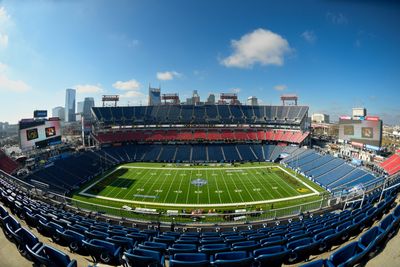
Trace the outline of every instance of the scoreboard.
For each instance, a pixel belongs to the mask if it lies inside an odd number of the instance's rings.
[[[31,150],[37,148],[43,148],[48,146],[55,145],[61,143],[61,130],[60,123],[59,119],[50,119],[48,120],[44,119],[38,120],[30,119],[26,119],[19,122],[19,136],[20,148],[24,151]]]
[[[375,116],[370,116],[353,118],[345,116],[341,116],[339,120],[339,139],[355,143],[359,143],[361,144],[379,148],[381,147],[382,137],[382,120]]]

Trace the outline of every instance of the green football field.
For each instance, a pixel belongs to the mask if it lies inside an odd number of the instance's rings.
[[[96,180],[86,185],[77,194],[81,199],[98,204],[111,203],[115,206],[153,207],[164,208],[220,208],[264,205],[279,202],[287,202],[296,203],[297,200],[316,199],[323,190],[319,187],[306,179],[276,164],[247,164],[235,166],[190,166],[170,164],[142,163],[130,163],[118,167]]]

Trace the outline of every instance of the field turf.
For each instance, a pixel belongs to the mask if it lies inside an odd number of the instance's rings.
[[[113,202],[118,202],[120,207],[125,204],[131,206],[180,207],[184,208],[209,207],[236,207],[258,205],[284,201],[293,201],[311,197],[315,197],[323,190],[303,177],[283,168],[282,166],[274,164],[248,164],[236,166],[179,166],[172,164],[131,163],[120,166],[96,180],[86,185],[78,194],[88,201],[96,203]]]

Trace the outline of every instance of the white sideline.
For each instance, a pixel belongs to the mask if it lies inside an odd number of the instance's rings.
[[[299,199],[311,196],[320,195],[318,191],[300,179],[287,171],[280,166],[262,166],[234,168],[211,168],[214,169],[248,169],[271,168],[278,168],[295,179],[301,183],[313,192],[308,194],[296,196],[277,199],[263,200],[250,202],[228,203],[199,204],[185,204],[167,203],[149,202],[129,200],[120,199],[102,196],[91,194],[86,192],[98,183],[108,177],[116,171],[122,168],[145,169],[149,169],[148,167],[134,166],[119,166],[114,170],[107,175],[97,181],[89,186],[83,189],[79,194],[84,196],[113,201],[127,203],[142,205],[173,207],[214,207],[232,207],[250,205],[266,204],[279,202],[283,201]],[[151,167],[151,169],[174,170],[176,169],[183,170],[210,170],[210,168],[177,168]]]

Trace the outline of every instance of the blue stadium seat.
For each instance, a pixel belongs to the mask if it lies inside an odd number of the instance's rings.
[[[20,227],[21,229],[20,223],[12,216],[10,215],[6,217],[5,218],[3,221],[4,226],[3,228],[5,235],[9,238],[13,240],[15,235],[15,233]]]
[[[127,266],[144,267],[152,266],[157,267],[163,267],[164,265],[164,256],[159,252],[158,251],[136,248],[125,252],[124,253],[123,260],[129,265]]]
[[[250,252],[260,247],[260,245],[258,242],[254,241],[242,241],[240,242],[236,242],[232,244],[232,250],[235,251],[243,251]]]
[[[374,226],[364,233],[359,239],[359,246],[367,252],[365,253],[374,253],[377,249],[377,248],[380,244],[383,238],[383,230],[379,227],[378,226]]]
[[[75,231],[71,230],[66,230],[62,232],[58,230],[57,229],[58,239],[58,243],[62,245],[68,246],[72,252],[77,253],[86,254],[86,252],[83,245],[83,240],[85,240],[86,239],[84,235]]]
[[[169,255],[173,255],[177,253],[192,253],[197,252],[197,246],[194,244],[184,244],[174,243],[176,244],[172,244],[172,245],[168,250]]]
[[[0,227],[3,227],[4,224],[3,223],[4,219],[9,215],[7,210],[1,205],[0,206]]]
[[[249,240],[259,241],[260,240],[268,237],[268,234],[264,233],[256,233],[254,234],[248,235],[247,238]]]
[[[248,267],[252,265],[254,261],[254,258],[248,255],[248,253],[244,251],[234,251],[232,252],[224,252],[216,253],[214,257],[211,257],[211,261],[213,266],[222,267]]]
[[[89,239],[98,239],[105,240],[108,236],[109,238],[109,234],[105,232],[103,232],[96,230],[92,230],[94,231],[87,231],[85,232],[85,236]]]
[[[207,255],[203,253],[178,253],[170,256],[169,265],[171,267],[188,267],[192,266],[197,267],[208,267],[210,264],[209,260]]]
[[[255,260],[259,267],[278,267],[282,265],[285,260],[289,255],[289,252],[286,247],[282,246],[272,246],[270,247],[266,247],[255,250],[254,249],[253,255],[255,259]]]
[[[18,250],[23,256],[27,256],[27,248],[34,250],[38,247],[36,246],[41,246],[41,244],[36,236],[24,227],[21,227],[15,231],[14,240],[17,246]]]
[[[332,262],[333,266],[343,267],[348,266],[353,266],[358,263],[359,263],[361,259],[365,256],[366,251],[360,246],[358,242],[352,242],[341,248],[336,251],[330,256],[329,261]]]
[[[175,241],[175,237],[169,236],[158,236],[160,237],[155,237],[154,236],[153,241],[159,243],[164,243],[168,245],[166,246],[168,246],[172,245]]]
[[[201,235],[202,239],[204,237],[219,237],[220,235],[220,233],[216,232],[202,232]]]
[[[273,237],[264,238],[266,239],[261,239],[260,242],[263,247],[270,246],[281,245],[285,245],[287,242],[287,238],[280,236],[271,236]]]
[[[58,237],[57,236],[57,230],[61,232],[65,231],[64,230],[64,228],[60,225],[53,222],[50,222],[46,223],[40,220],[39,223],[40,227],[39,227],[38,231],[45,236],[50,237],[51,237],[53,241],[57,241]]]
[[[246,241],[247,239],[246,237],[239,235],[235,235],[237,236],[226,236],[224,240],[226,240],[224,241],[230,244],[232,244],[236,242]],[[222,243],[220,242],[214,242],[217,243]]]
[[[301,267],[334,267],[332,263],[331,264],[328,260],[320,259],[319,260],[315,260],[305,264],[301,265]]]
[[[134,240],[139,243],[141,243],[147,241],[148,241],[149,238],[147,234],[139,233],[132,232],[132,233],[126,235],[126,237],[128,237]]]
[[[122,249],[126,251],[135,247],[136,243],[133,239],[127,237],[121,236],[114,236],[106,238],[106,241],[116,244],[116,245],[121,247]]]
[[[74,267],[78,266],[76,260],[70,260],[69,256],[66,254],[52,247],[45,245],[43,245],[32,249],[28,247],[27,248],[28,252],[32,258],[35,263],[40,266],[55,267]]]
[[[189,236],[181,236],[177,241],[176,239],[175,243],[188,244],[199,244],[200,240],[199,237],[191,236],[193,237]]]
[[[230,251],[230,247],[228,243],[222,243],[218,244],[208,244],[200,246],[199,251],[200,252],[204,253],[210,256],[220,252],[225,252]]]
[[[327,230],[319,233],[314,236],[314,240],[319,241],[319,251],[322,252],[330,250],[332,246],[337,245],[342,243],[342,237],[340,233],[337,233],[335,229],[329,229]]]
[[[142,244],[139,244],[138,247],[142,249],[151,250],[157,251],[164,254],[167,250],[168,249],[168,245],[165,243],[153,242],[147,241]]]
[[[121,248],[121,247],[113,243],[106,241],[97,239],[93,239],[89,241],[83,240],[82,242],[84,247],[92,258],[94,262],[102,262],[106,264],[120,264]]]
[[[205,237],[200,240],[200,244],[204,245],[205,244],[213,244],[220,243],[224,242],[224,239],[221,237]]]
[[[89,231],[89,228],[76,224],[74,225],[69,225],[67,226],[68,230],[71,230],[79,233],[83,235],[84,235],[86,231]]]
[[[395,230],[394,226],[395,218],[392,214],[390,214],[380,221],[379,226],[382,230],[382,240],[386,240],[386,238],[391,238]]]
[[[311,238],[303,238],[305,239],[301,239],[287,243],[287,248],[291,251],[289,256],[287,260],[287,263],[291,264],[300,262],[308,259],[310,255],[314,255],[319,254],[319,250],[320,242],[315,240]]]

